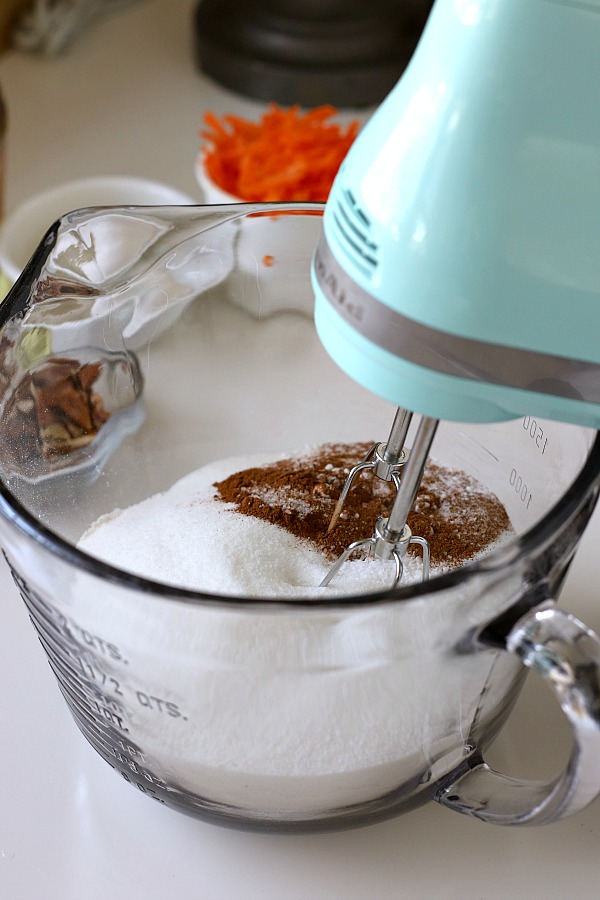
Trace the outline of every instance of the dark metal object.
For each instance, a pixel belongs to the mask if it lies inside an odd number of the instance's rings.
[[[360,107],[379,103],[394,85],[411,58],[434,0],[290,0],[201,0],[194,13],[195,51],[199,68],[227,88],[254,98],[286,104],[313,106],[327,103],[343,107]]]

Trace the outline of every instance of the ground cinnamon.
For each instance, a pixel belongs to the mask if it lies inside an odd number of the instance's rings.
[[[215,484],[217,499],[234,504],[239,512],[279,525],[299,538],[308,540],[333,560],[353,541],[371,536],[377,517],[389,514],[395,493],[394,486],[374,476],[368,471],[355,479],[336,528],[328,535],[327,530],[338,498],[350,468],[365,456],[372,444],[324,444],[313,453],[238,472]],[[471,559],[511,528],[509,517],[497,497],[465,472],[446,468],[430,461],[426,467],[420,490],[408,521],[413,534],[426,538],[430,545],[432,564],[455,568]]]

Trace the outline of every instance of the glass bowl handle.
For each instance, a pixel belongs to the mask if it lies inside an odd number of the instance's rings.
[[[538,673],[551,687],[572,727],[573,749],[565,769],[557,778],[547,781],[521,780],[505,776],[489,768],[480,755],[471,756],[452,776],[452,783],[443,785],[434,798],[442,805],[490,823],[509,825],[534,825],[551,823],[583,809],[600,793],[600,641],[597,636],[573,616],[548,603],[524,615],[513,627],[506,640],[507,651],[516,655],[524,665]]]

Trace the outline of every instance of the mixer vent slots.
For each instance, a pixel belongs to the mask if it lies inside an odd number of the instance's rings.
[[[365,275],[370,277],[378,265],[378,246],[371,238],[371,221],[358,204],[352,192],[345,187],[336,195],[336,201],[333,207],[333,221],[337,238],[358,269]]]

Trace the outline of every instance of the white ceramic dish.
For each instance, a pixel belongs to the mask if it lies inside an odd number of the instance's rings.
[[[5,289],[9,288],[17,279],[49,226],[66,213],[83,207],[121,205],[191,205],[197,202],[194,198],[166,184],[143,178],[124,176],[100,176],[69,181],[55,186],[30,198],[9,213],[0,231],[0,268],[4,276]]]
[[[252,229],[241,218],[238,223],[235,252],[235,276],[231,281],[232,289],[231,294],[237,305],[244,305],[244,298],[254,295],[256,283],[261,282],[261,316],[279,310],[281,303],[281,287],[282,277],[286,280],[286,300],[288,310],[291,306],[301,310],[305,307],[303,293],[300,285],[296,285],[293,279],[282,275],[281,261],[289,258],[291,240],[293,244],[293,256],[297,259],[311,260],[315,233],[307,224],[306,216],[298,216],[294,227],[287,220],[283,226],[278,215],[264,215],[259,230],[254,221]],[[195,166],[196,178],[201,189],[203,202],[208,205],[238,204],[248,202],[225,191],[213,181],[206,169],[203,152],[197,155]],[[315,208],[322,215],[322,204],[315,204]]]
[[[195,172],[198,183],[202,193],[203,202],[210,205],[214,204],[235,203],[245,202],[240,198],[227,192],[215,183],[207,172],[204,153],[200,152],[197,156],[195,164]]]

